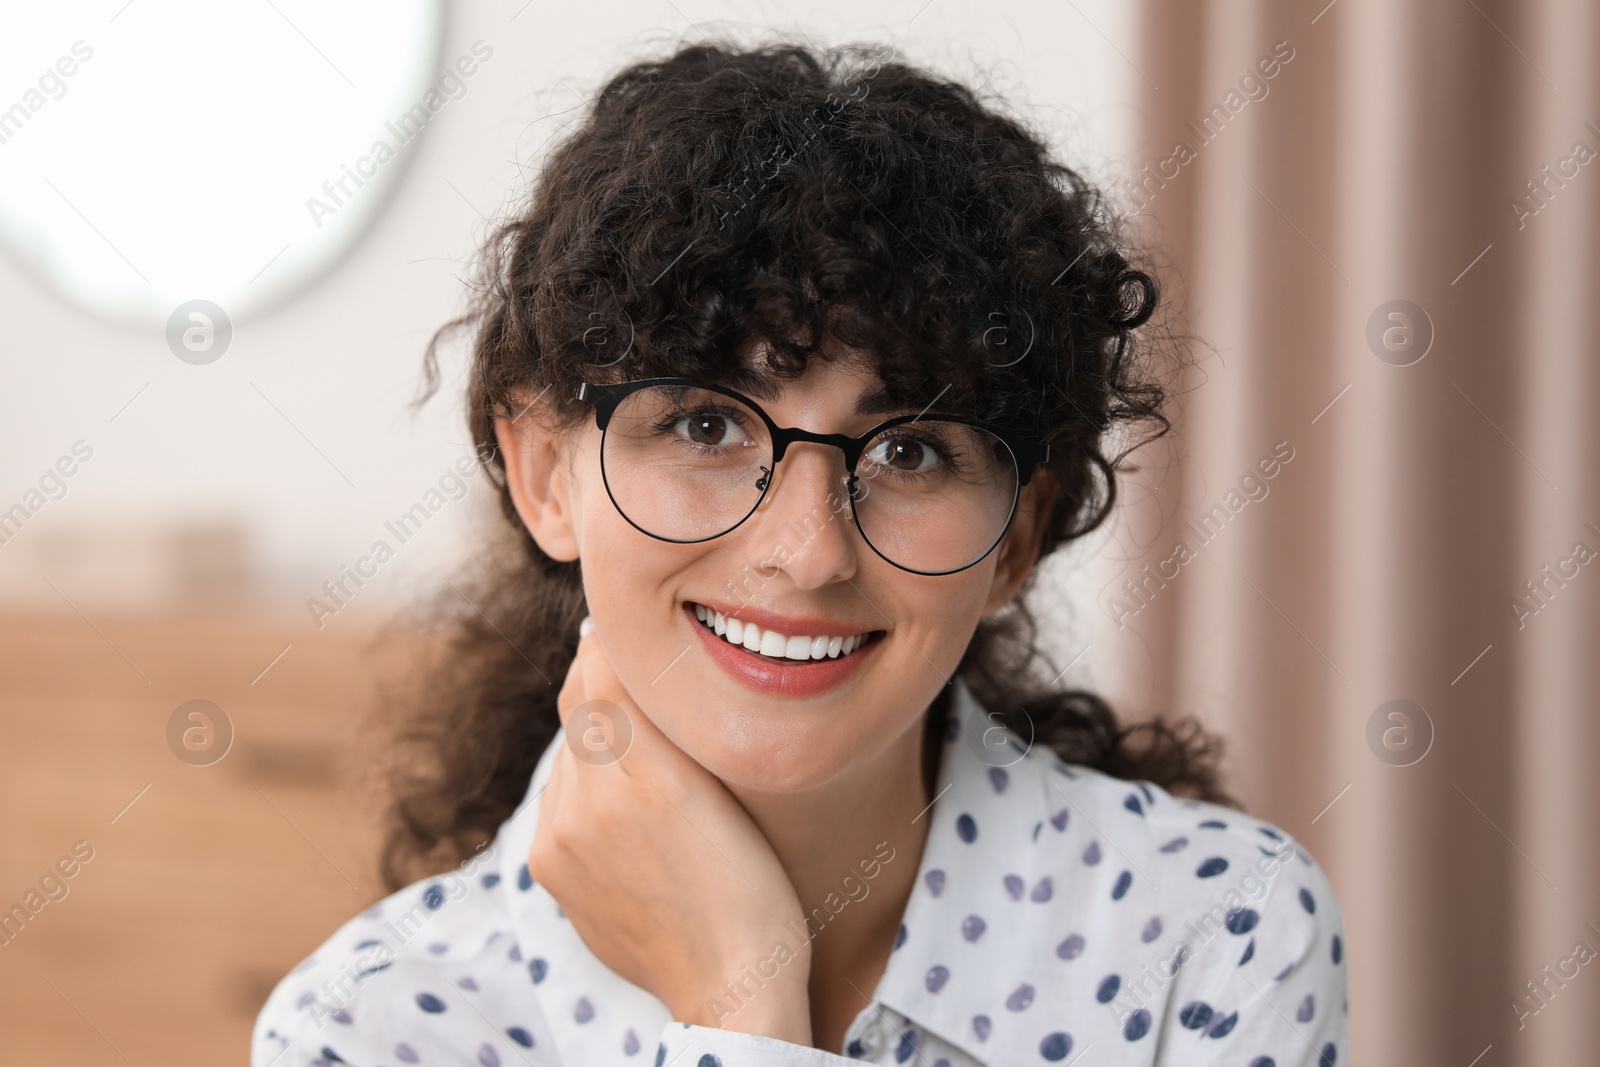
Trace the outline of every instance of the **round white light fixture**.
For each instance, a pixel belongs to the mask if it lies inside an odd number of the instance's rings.
[[[443,16],[439,0],[346,0],[338,4],[275,0],[244,4],[181,0],[111,0],[85,15],[86,5],[29,4],[11,12],[0,42],[0,68],[11,74],[0,88],[0,243],[66,299],[103,317],[133,325],[165,327],[179,305],[202,300],[222,307],[236,321],[303,290],[347,251],[381,210],[430,118],[467,93],[481,56],[441,64]]]

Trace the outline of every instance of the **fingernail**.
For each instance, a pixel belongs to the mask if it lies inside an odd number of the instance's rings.
[[[579,630],[580,638],[587,635],[593,631],[594,625],[592,618],[587,614],[580,623]]]

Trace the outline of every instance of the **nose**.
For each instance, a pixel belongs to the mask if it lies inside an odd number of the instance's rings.
[[[760,561],[779,567],[801,588],[815,588],[854,575],[858,534],[852,520],[842,452],[834,446],[802,441],[790,446],[772,474],[773,480],[756,512],[761,524],[755,529]]]

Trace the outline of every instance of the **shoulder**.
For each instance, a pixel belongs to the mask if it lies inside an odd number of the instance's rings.
[[[1056,947],[1059,960],[1082,954],[1091,965],[1071,978],[1071,1001],[1103,1004],[1122,1040],[1129,1042],[1162,1027],[1190,1031],[1219,1057],[1278,1049],[1276,1063],[1333,1063],[1344,1049],[1346,1017],[1342,916],[1329,879],[1304,846],[1278,826],[1231,808],[1180,798],[1148,782],[1124,781],[1041,752],[1040,767],[1046,813],[1037,840],[1060,877],[1079,886],[1073,905],[1084,928]]]
[[[1117,779],[1088,767],[1064,762],[1052,753],[1041,753],[1040,764],[1044,815],[1033,836],[1055,867],[1100,868],[1116,872],[1108,880],[1107,895],[1114,901],[1129,899],[1151,905],[1159,915],[1186,916],[1208,923],[1216,921],[1234,937],[1247,935],[1270,919],[1279,934],[1298,944],[1319,941],[1331,949],[1334,938],[1342,933],[1339,908],[1328,878],[1304,846],[1279,826],[1229,807],[1175,796],[1153,783]]]
[[[343,924],[329,939],[278,983],[258,1015],[252,1037],[252,1064],[256,1067],[330,1063],[513,1062],[535,1044],[542,1027],[531,997],[512,997],[509,990],[523,991],[530,981],[529,965],[512,933],[502,877],[486,850],[455,870],[408,885]]]

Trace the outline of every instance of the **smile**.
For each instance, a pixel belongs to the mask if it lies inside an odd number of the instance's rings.
[[[693,627],[711,661],[734,680],[751,689],[783,697],[815,697],[843,685],[877,657],[878,648],[885,645],[886,630],[857,630],[853,633],[835,633],[827,631],[856,628],[821,618],[800,619],[788,628],[818,631],[813,633],[788,633],[687,600],[682,605],[683,618]]]
[[[716,634],[726,642],[775,661],[800,662],[837,658],[848,655],[883,634],[882,630],[850,635],[790,635],[727,615],[696,603],[691,605],[702,626]]]

